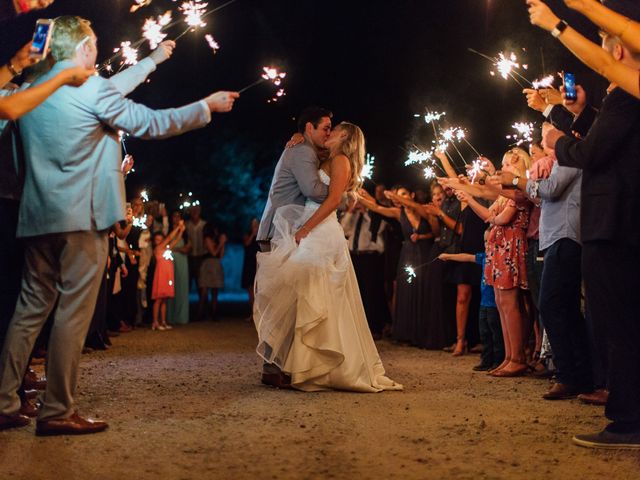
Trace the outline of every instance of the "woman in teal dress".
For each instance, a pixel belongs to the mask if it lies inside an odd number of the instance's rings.
[[[185,230],[183,236],[173,249],[174,267],[175,297],[168,299],[167,305],[167,317],[170,323],[174,325],[187,324],[189,321],[189,285],[188,256],[191,246],[189,239]],[[178,211],[174,211],[171,216],[172,229],[176,227],[182,218]]]

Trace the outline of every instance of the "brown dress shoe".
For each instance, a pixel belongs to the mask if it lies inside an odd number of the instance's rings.
[[[19,413],[27,417],[34,418],[38,416],[39,410],[38,406],[33,402],[27,399],[22,403],[20,408]]]
[[[14,415],[0,415],[0,430],[22,427],[26,426],[30,424],[30,420],[27,416],[20,414]]]
[[[577,397],[580,392],[577,388],[566,384],[558,383],[554,383],[550,390],[542,396],[543,399],[548,400],[560,400],[571,399]]]
[[[283,389],[291,389],[291,377],[283,373],[262,373],[261,380],[263,384]]]
[[[36,435],[41,436],[66,435],[79,435],[96,433],[104,431],[108,428],[108,424],[103,421],[97,421],[80,417],[77,412],[68,418],[47,420],[45,421],[38,421],[36,425]]]
[[[34,370],[28,369],[23,379],[23,385],[26,390],[45,390],[47,382],[46,377],[39,378]]]
[[[578,399],[583,403],[591,405],[605,406],[608,400],[609,392],[605,389],[599,389],[591,393],[587,393],[578,395]]]

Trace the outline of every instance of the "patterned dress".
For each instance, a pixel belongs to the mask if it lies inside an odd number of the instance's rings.
[[[531,203],[527,201],[520,203],[511,200],[504,202],[496,202],[490,209],[494,215],[498,215],[508,206],[515,206],[517,211],[509,225],[494,225],[490,231],[486,243],[486,255],[485,276],[487,284],[497,289],[505,290],[515,288],[528,289],[526,265],[527,240],[526,236],[529,220]]]

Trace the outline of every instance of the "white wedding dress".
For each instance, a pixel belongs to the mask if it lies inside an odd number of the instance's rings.
[[[254,319],[259,338],[257,352],[266,362],[274,364],[291,376],[292,387],[305,391],[317,391],[335,389],[362,392],[378,392],[384,390],[401,390],[402,386],[387,378],[368,326],[346,240],[336,215],[332,214],[316,227],[297,246],[294,237],[295,233],[320,205],[308,200],[305,206],[291,205],[279,208],[274,217],[275,230],[271,252],[259,253],[255,288]],[[331,178],[321,169],[319,173],[322,182],[328,185]]]

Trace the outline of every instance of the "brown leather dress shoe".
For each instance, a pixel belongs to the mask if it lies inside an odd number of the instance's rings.
[[[20,414],[14,415],[0,415],[0,430],[23,427],[30,424],[30,420],[27,416]]]
[[[543,399],[548,400],[560,400],[571,399],[577,397],[580,392],[577,388],[566,384],[558,383],[554,383],[550,390],[542,396]]]
[[[40,390],[45,390],[47,383],[46,377],[39,378],[34,370],[28,369],[23,379],[23,385],[26,390],[33,390],[31,389]]]
[[[101,432],[108,428],[108,424],[103,421],[97,421],[80,417],[76,412],[71,417],[62,419],[55,419],[43,421],[38,421],[36,425],[36,435],[41,436],[66,435],[76,435],[91,434]]]
[[[27,417],[33,418],[37,417],[39,410],[38,406],[33,402],[27,399],[21,404],[19,413]]]
[[[263,384],[283,389],[291,389],[291,377],[283,373],[262,373],[261,380]]]
[[[605,389],[599,389],[591,393],[586,393],[578,395],[578,399],[583,403],[591,405],[605,406],[608,400],[609,392]]]

